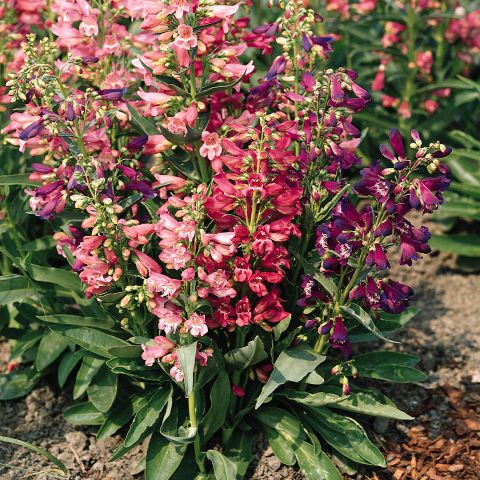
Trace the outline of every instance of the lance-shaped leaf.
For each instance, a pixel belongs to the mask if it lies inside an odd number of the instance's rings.
[[[208,450],[206,454],[208,459],[212,462],[216,480],[217,479],[228,480],[236,480],[237,474],[237,466],[232,460],[228,458],[218,451],[214,450]]]
[[[145,480],[170,480],[180,464],[186,452],[187,448],[187,444],[177,445],[168,441],[160,432],[154,432],[151,438],[147,452],[145,474]]]
[[[190,343],[191,344],[177,348],[176,351],[178,360],[180,367],[183,371],[184,375],[185,394],[187,398],[190,395],[193,389],[194,383],[194,379],[195,357],[197,350],[197,342]]]
[[[60,469],[63,473],[65,477],[68,477],[68,470],[66,466],[56,457],[51,454],[47,451],[41,448],[26,442],[10,437],[0,436],[0,441],[23,447],[47,458]]]
[[[100,425],[104,422],[105,418],[103,414],[96,409],[90,402],[83,403],[77,404],[69,408],[64,412],[64,416],[67,421],[74,424],[83,425]]]
[[[131,116],[132,122],[137,128],[141,132],[145,134],[150,136],[159,135],[160,133],[156,127],[155,123],[145,117],[138,112],[134,107],[127,103],[127,107]]]
[[[366,312],[358,305],[352,303],[349,307],[343,306],[340,307],[343,312],[347,315],[356,320],[362,325],[376,336],[380,338],[385,341],[393,343],[400,343],[389,339],[385,337],[382,333],[376,326],[373,320],[370,315]]]
[[[313,446],[307,442],[303,442],[299,445],[298,445],[295,452],[298,463],[307,480],[342,480],[342,477],[327,455],[322,450],[319,454],[315,453]]]
[[[245,76],[245,73],[241,77],[236,80],[231,82],[227,82],[219,81],[203,87],[198,93],[196,98],[199,99],[212,94],[232,88],[241,82]]]
[[[145,432],[157,422],[170,397],[172,394],[172,390],[170,386],[169,388],[162,388],[156,391],[148,401],[138,412],[135,417],[125,438],[124,445],[127,448],[132,446],[137,443],[142,439]]]
[[[274,363],[274,368],[267,382],[264,386],[257,400],[255,408],[258,409],[273,392],[280,386],[288,382],[298,382],[311,372],[321,363],[325,360],[325,356],[315,353],[311,347],[304,342],[299,345],[288,349],[282,352]]]
[[[231,351],[225,354],[225,360],[226,364],[236,370],[243,370],[251,366],[255,365],[264,360],[268,357],[261,339],[257,336],[245,346]]]

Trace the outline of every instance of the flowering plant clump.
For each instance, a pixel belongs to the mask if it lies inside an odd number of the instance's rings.
[[[96,2],[55,0],[39,6],[34,15],[48,18],[47,34],[21,27],[22,46],[8,65],[5,99],[18,107],[3,130],[8,142],[35,159],[28,180],[19,175],[2,176],[4,186],[26,182],[30,213],[53,224],[57,252],[74,273],[33,264],[34,256],[21,261],[9,255],[20,277],[36,284],[49,283],[75,291],[79,277],[85,295],[75,292],[66,307],[37,315],[49,342],[40,340],[34,368],[60,360],[59,379],[62,386],[80,361],[73,396],[86,400],[64,413],[69,421],[101,425],[97,438],[109,437],[126,425],[124,441],[112,458],[118,458],[147,437],[151,437],[145,464],[146,478],[244,478],[252,456],[252,442],[260,429],[279,459],[289,466],[297,462],[308,479],[341,478],[334,463],[349,474],[360,465],[384,466],[384,458],[353,417],[360,414],[402,419],[410,418],[376,390],[356,385],[357,376],[402,383],[424,379],[415,357],[390,351],[355,354],[355,344],[387,336],[410,319],[411,288],[385,276],[398,246],[401,265],[410,265],[430,251],[428,228],[414,226],[407,217],[414,210],[426,215],[438,209],[450,181],[443,160],[451,150],[439,142],[424,144],[415,129],[407,142],[396,129],[390,132],[390,146],[380,145],[381,157],[360,172],[361,178],[352,182],[352,169],[362,163],[356,153],[362,135],[353,118],[368,106],[371,95],[357,83],[357,73],[350,69],[325,67],[332,50],[331,39],[315,33],[323,18],[297,1],[275,2],[276,21],[251,27],[246,7],[209,1],[129,1]],[[254,62],[248,60],[251,48],[270,56],[270,67],[257,82]]]

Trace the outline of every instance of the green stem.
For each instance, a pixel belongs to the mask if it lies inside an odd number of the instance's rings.
[[[197,431],[194,442],[194,446],[195,458],[196,462],[201,473],[205,474],[206,472],[205,464],[204,460],[204,456],[201,450],[200,437],[197,429]],[[188,398],[188,408],[189,414],[190,424],[192,428],[198,429],[198,426],[196,414],[196,393],[194,389]]]

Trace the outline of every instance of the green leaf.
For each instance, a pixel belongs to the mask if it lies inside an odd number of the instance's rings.
[[[79,350],[73,352],[69,352],[63,356],[58,368],[58,382],[60,387],[64,386],[68,377],[80,360],[83,358],[84,352]]]
[[[237,467],[235,463],[231,460],[218,451],[214,450],[208,450],[206,453],[207,458],[212,462],[215,475],[217,480],[236,480],[237,474]]]
[[[105,418],[103,414],[96,409],[90,402],[85,402],[83,403],[77,404],[67,409],[64,413],[64,417],[69,423],[81,425],[100,425],[104,422]]]
[[[301,404],[307,405],[313,407],[318,407],[322,406],[335,404],[339,402],[345,401],[347,397],[343,395],[343,397],[333,393],[329,393],[321,391],[313,393],[291,390],[284,390],[281,395],[286,397],[289,399]]]
[[[468,235],[438,235],[434,234],[430,240],[431,249],[439,250],[444,252],[453,253],[470,257],[480,257],[480,236],[472,234]]]
[[[118,384],[118,377],[104,364],[100,369],[89,386],[87,392],[89,400],[99,411],[104,412],[109,411],[115,400],[117,394]]]
[[[391,340],[385,337],[382,333],[376,326],[369,314],[362,309],[359,305],[351,303],[349,307],[341,306],[340,309],[345,313],[352,318],[356,320],[368,330],[378,337],[385,341],[393,343],[400,343],[395,341]]]
[[[10,354],[10,359],[15,359],[23,355],[40,341],[44,334],[44,330],[40,329],[30,331],[23,335],[15,344]]]
[[[225,363],[236,370],[243,370],[251,366],[255,365],[268,358],[268,354],[265,351],[264,346],[260,338],[257,336],[244,347],[239,348],[226,353],[225,356]]]
[[[21,245],[20,249],[24,251],[42,251],[47,250],[54,247],[57,243],[55,239],[50,235],[45,236],[26,243]]]
[[[0,400],[12,400],[28,395],[42,375],[32,367],[28,368],[15,370],[7,374],[0,374]]]
[[[97,433],[97,440],[102,440],[109,437],[114,434],[123,426],[133,417],[134,413],[133,407],[131,399],[128,399],[115,407],[112,411],[108,413],[102,425]]]
[[[318,454],[316,454],[312,445],[307,442],[302,442],[296,449],[296,455],[299,465],[307,480],[342,480],[342,477],[327,455],[323,451]]]
[[[6,275],[0,277],[0,304],[6,304],[21,301],[26,297],[32,295],[32,291],[29,287],[28,279],[21,275]]]
[[[199,181],[199,177],[195,170],[193,163],[192,157],[183,150],[177,148],[177,149],[171,151],[166,154],[165,153],[165,157],[170,164],[180,173],[184,175],[188,178],[194,181]]]
[[[80,398],[87,390],[93,378],[104,364],[105,363],[103,359],[99,359],[88,355],[85,355],[83,359],[81,366],[77,374],[73,392],[73,398],[76,399]]]
[[[389,418],[401,420],[412,420],[413,418],[407,414],[396,408],[392,401],[378,392],[371,390],[365,390],[351,393],[348,396],[342,395],[341,388],[326,385],[322,387],[322,391],[316,392],[311,394],[306,392],[293,391],[285,391],[284,395],[295,402],[312,407],[319,407],[328,405],[331,408],[338,409],[371,416]]]
[[[425,374],[412,366],[419,362],[416,356],[394,352],[373,352],[365,354],[359,355],[355,358],[355,365],[358,369],[360,376],[399,383],[421,382],[427,378]]]
[[[364,390],[351,393],[340,402],[331,404],[330,408],[338,409],[360,414],[378,417],[401,420],[413,420],[413,417],[398,409],[390,399],[379,392],[372,390]],[[334,391],[335,387],[324,386],[330,392]],[[338,393],[341,394],[341,389],[338,389]]]
[[[316,407],[317,408],[308,408],[307,420],[318,434],[320,434],[330,446],[355,462],[370,465],[385,467],[386,465],[384,457],[378,449],[368,438],[362,427],[357,422],[350,418],[335,413],[328,409]]]
[[[45,457],[58,467],[64,474],[65,477],[68,477],[69,472],[67,468],[61,461],[46,450],[21,440],[15,439],[10,437],[0,436],[0,441],[23,447]]]
[[[139,410],[135,417],[125,438],[124,445],[127,448],[132,446],[141,440],[143,434],[158,421],[160,415],[172,394],[172,388],[161,388],[155,392],[145,405]]]
[[[137,359],[141,357],[142,350],[141,346],[137,345],[127,345],[129,346],[116,347],[110,348],[109,351],[114,357],[119,358],[132,358]]]
[[[280,386],[289,381],[294,382],[298,382],[311,372],[321,363],[325,360],[325,357],[314,352],[308,344],[303,343],[295,347],[293,347],[281,352],[274,364],[274,368],[267,382],[263,387],[261,392],[257,400],[255,408],[258,409],[273,392]]]
[[[127,342],[119,338],[91,328],[70,326],[68,325],[53,325],[49,329],[65,337],[86,350],[103,357],[108,358],[112,358],[113,356],[109,351],[110,348],[131,345]]]
[[[197,99],[199,99],[212,94],[232,88],[241,82],[245,75],[244,73],[241,77],[234,81],[230,82],[223,82],[221,81],[213,83],[204,87],[198,92]]]
[[[153,122],[142,115],[131,105],[127,103],[127,107],[131,116],[132,123],[136,126],[139,131],[145,134],[150,136],[159,135],[160,133]]]
[[[150,440],[146,459],[145,480],[170,480],[180,464],[186,452],[188,445],[177,445],[170,442],[160,432],[154,432]]]
[[[299,421],[293,415],[286,411],[277,407],[265,407],[255,413],[254,417],[265,426],[276,431],[286,440],[289,445],[294,445],[305,438],[305,434]]]
[[[54,362],[69,345],[70,343],[68,340],[52,332],[48,331],[46,332],[41,339],[35,360],[35,368],[40,371],[44,369]]]
[[[60,268],[47,267],[31,264],[26,264],[25,269],[32,278],[34,280],[40,282],[50,283],[58,285],[68,290],[81,291],[82,283],[76,273]]]
[[[83,327],[92,327],[110,331],[116,329],[117,325],[111,317],[98,318],[64,314],[57,314],[53,315],[44,315],[36,317],[43,322],[64,325],[69,325]]]
[[[203,443],[205,443],[213,436],[216,431],[224,425],[230,401],[230,383],[228,375],[224,370],[220,370],[217,378],[210,392],[210,408],[209,410],[202,420],[200,426]]]
[[[181,369],[183,370],[184,376],[185,396],[188,397],[191,393],[193,389],[194,383],[194,379],[195,357],[197,350],[197,342],[190,343],[191,344],[177,348],[176,351],[179,364]]]
[[[0,186],[33,186],[37,187],[41,185],[37,182],[30,181],[28,178],[31,175],[28,173],[21,173],[23,174],[18,174],[4,175],[0,176]]]
[[[471,198],[475,200],[480,200],[480,186],[472,185],[464,183],[452,182],[449,187],[450,191],[452,191]]]
[[[243,480],[250,464],[253,459],[252,449],[255,436],[252,432],[239,430],[238,429],[225,446],[225,452],[228,457],[234,461],[237,466],[237,480]]]
[[[279,432],[273,429],[268,427],[264,427],[268,442],[274,453],[281,463],[290,466],[295,464],[295,453],[292,447]]]

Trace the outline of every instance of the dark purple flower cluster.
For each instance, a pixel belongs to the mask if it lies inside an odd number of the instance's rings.
[[[398,131],[392,130],[390,134],[390,148],[382,144],[380,151],[390,165],[383,167],[379,161],[362,170],[361,179],[353,188],[355,193],[367,199],[366,205],[362,200],[357,207],[345,195],[333,209],[329,221],[316,227],[316,249],[321,258],[319,271],[333,280],[341,294],[336,299],[336,309],[353,301],[361,304],[368,309],[399,313],[406,309],[413,294],[412,288],[392,280],[377,279],[378,273],[390,269],[390,261],[387,252],[393,247],[400,246],[399,264],[410,265],[424,254],[431,252],[428,243],[431,235],[425,225],[418,228],[405,218],[414,209],[426,214],[436,209],[443,201],[442,194],[449,186],[448,170],[438,159],[449,154],[450,149],[440,144],[432,144],[424,148],[416,130],[412,132],[413,142],[410,146],[416,150],[414,160],[409,160],[405,151],[403,141]],[[304,294],[298,304],[302,306],[309,306],[318,302],[325,302],[323,288],[311,277],[304,277],[302,284]],[[431,176],[421,177],[421,169],[428,171]],[[339,92],[333,92],[339,97]]]

